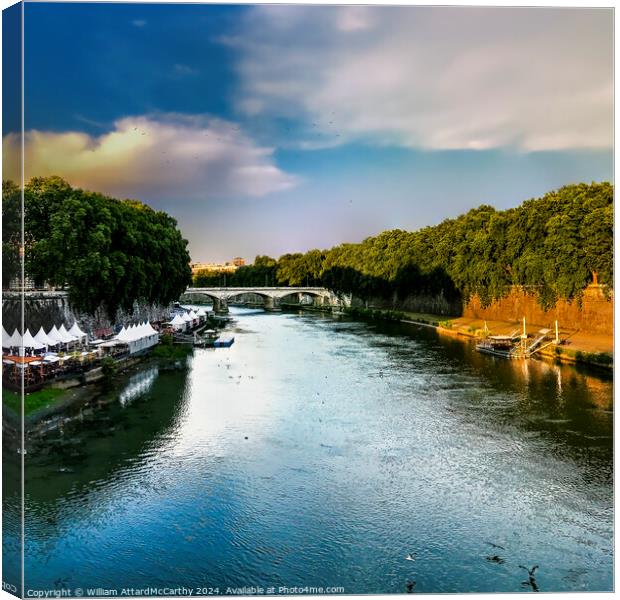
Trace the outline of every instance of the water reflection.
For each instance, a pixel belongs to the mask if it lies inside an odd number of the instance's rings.
[[[131,376],[127,385],[119,394],[119,400],[122,405],[125,406],[132,402],[132,401],[148,392],[157,378],[159,371],[158,366],[153,366]]]
[[[485,591],[523,591],[524,566],[540,565],[535,581],[541,590],[610,590],[612,578],[612,383],[568,367],[533,361],[526,363],[502,361],[476,353],[472,347],[426,329],[397,325],[374,325],[313,315],[267,314],[236,309],[235,345],[222,350],[197,349],[185,371],[167,372],[148,367],[119,383],[74,429],[35,442],[27,459],[27,577],[31,587],[49,587],[60,576],[74,586],[208,585],[342,585],[348,593],[404,592],[414,579],[416,592]],[[5,496],[5,511],[13,509]],[[416,561],[404,560],[415,551]]]

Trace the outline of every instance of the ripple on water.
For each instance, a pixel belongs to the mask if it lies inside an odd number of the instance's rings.
[[[535,578],[542,591],[609,590],[612,584],[613,491],[611,385],[568,368],[488,360],[465,344],[439,338],[432,330],[378,325],[311,316],[268,315],[235,308],[235,346],[221,351],[197,350],[186,372],[145,372],[114,391],[121,400],[99,409],[61,443],[43,439],[29,453],[27,544],[27,566],[30,585],[44,587],[65,574],[91,587],[134,586],[159,583],[192,586],[201,580],[215,586],[272,585],[343,585],[348,593],[404,592],[408,580],[415,579],[415,592],[524,591],[521,564],[541,566]],[[5,551],[10,557],[18,547],[14,497],[5,495]],[[417,552],[415,561],[403,560],[409,552]],[[498,552],[504,563],[486,558]],[[494,550],[488,541],[505,547]]]

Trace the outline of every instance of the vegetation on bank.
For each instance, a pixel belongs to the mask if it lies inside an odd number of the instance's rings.
[[[170,346],[161,345],[161,344],[152,349],[151,355],[156,358],[175,360],[182,359],[188,356],[192,351],[192,344],[178,344]]]
[[[258,255],[253,265],[241,267],[233,274],[198,272],[193,281],[198,286],[216,286],[226,284],[230,286],[301,285],[320,285],[341,293],[353,293],[360,298],[403,298],[411,294],[442,295],[449,301],[466,301],[476,293],[484,306],[501,297],[514,285],[522,286],[534,293],[543,307],[553,306],[560,297],[569,300],[578,299],[596,275],[609,291],[613,282],[613,186],[607,182],[564,186],[537,199],[527,200],[518,207],[502,211],[483,205],[453,219],[447,219],[438,225],[411,232],[400,230],[387,231],[356,244],[346,243],[327,250],[314,249],[304,254],[286,254],[277,259]]]
[[[564,348],[556,347],[554,351],[557,359],[561,361],[561,357],[562,355],[571,359],[576,363],[592,366],[592,365],[608,369],[613,368],[613,354],[609,352],[589,352]]]
[[[25,255],[25,273],[40,286],[45,282],[58,287],[67,286],[72,304],[76,309],[93,314],[101,306],[112,318],[119,307],[131,311],[136,300],[154,304],[167,304],[179,298],[191,282],[190,255],[174,218],[134,200],[121,200],[75,188],[59,177],[32,178],[24,189]],[[3,181],[3,286],[7,286],[19,273],[20,188],[12,182]]]
[[[24,412],[26,416],[38,410],[51,405],[64,393],[64,390],[55,388],[45,388],[38,391],[31,392],[25,396],[25,401]],[[21,401],[20,394],[3,388],[2,393],[3,404],[19,415],[21,412]]]
[[[404,312],[389,310],[376,309],[357,307],[345,307],[342,311],[346,314],[356,318],[375,320],[392,321],[402,321],[406,316]]]

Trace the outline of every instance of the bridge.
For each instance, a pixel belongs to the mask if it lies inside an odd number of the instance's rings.
[[[262,297],[264,301],[264,309],[269,310],[279,310],[281,301],[288,297],[301,302],[304,297],[311,298],[314,305],[344,306],[350,304],[350,295],[340,296],[325,288],[318,287],[194,287],[190,287],[180,296],[180,301],[191,303],[213,303],[214,311],[222,313],[228,312],[228,304],[243,295],[252,294]],[[26,290],[24,296],[19,291],[11,290],[2,290],[2,301],[17,303],[14,310],[19,310],[19,305],[23,297],[30,302],[62,303],[66,304],[68,297],[67,290]]]
[[[266,310],[278,310],[283,299],[288,297],[301,301],[303,297],[311,297],[314,305],[339,305],[343,302],[330,290],[320,287],[213,287],[207,288],[189,287],[181,297],[183,302],[202,302],[206,301],[213,302],[214,311],[224,313],[228,311],[228,304],[241,296],[251,294],[261,296],[264,300],[264,306]]]

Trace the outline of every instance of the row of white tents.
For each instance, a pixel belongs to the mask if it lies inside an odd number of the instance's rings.
[[[170,322],[171,326],[177,331],[184,331],[195,327],[206,319],[207,315],[203,308],[199,308],[197,311],[191,310],[178,315],[178,312]]]
[[[151,325],[148,321],[134,325],[130,325],[126,328],[123,326],[119,332],[113,339],[117,342],[128,345],[130,354],[132,354],[155,345],[159,342],[159,334]]]
[[[47,334],[42,326],[34,337],[28,328],[22,336],[17,329],[11,335],[2,327],[2,346],[6,351],[21,355],[23,350],[29,352],[68,350],[79,345],[84,345],[88,343],[88,335],[80,329],[76,321],[71,328],[67,329],[63,323],[60,327],[53,326]],[[93,340],[89,343],[95,346],[104,347],[123,345],[127,345],[131,354],[155,345],[159,342],[159,333],[146,321],[135,325],[123,326],[117,335],[111,341]]]
[[[71,328],[67,329],[63,323],[58,329],[55,324],[47,334],[42,326],[34,337],[28,328],[22,336],[17,329],[10,336],[3,326],[2,331],[2,347],[7,349],[16,348],[24,348],[30,350],[46,350],[50,348],[65,348],[70,345],[81,344],[85,344],[89,337],[79,327],[76,321]]]

